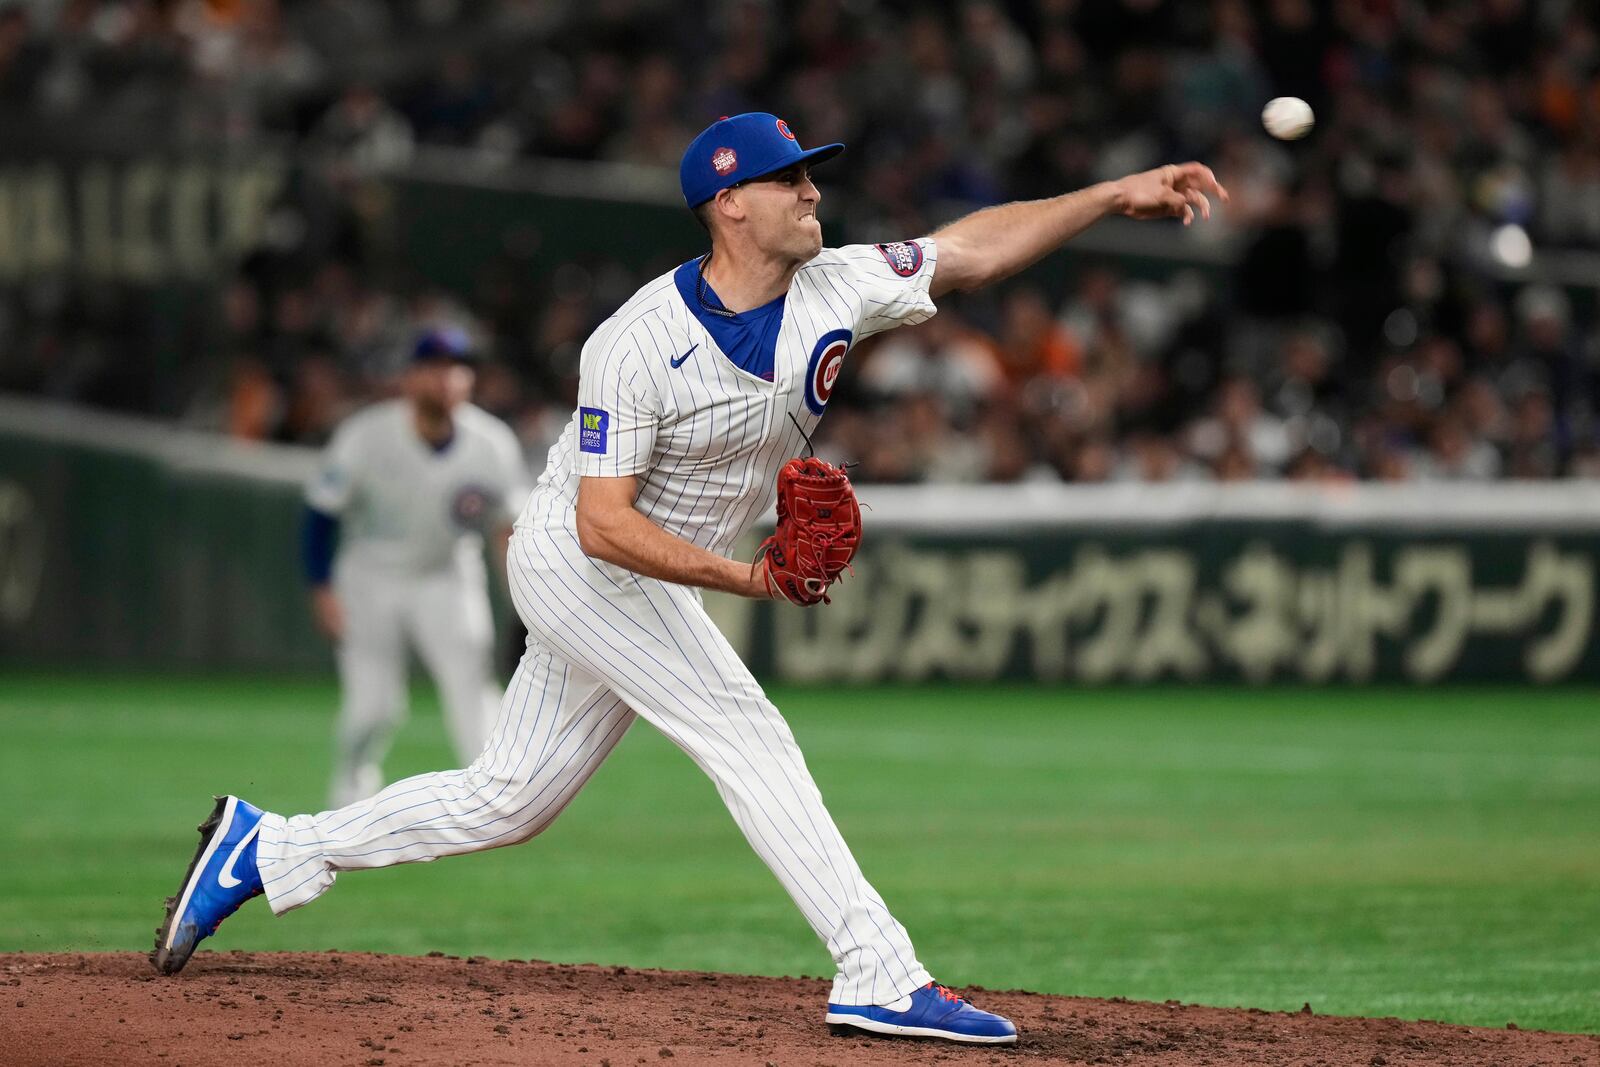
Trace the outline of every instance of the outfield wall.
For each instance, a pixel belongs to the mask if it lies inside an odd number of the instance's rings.
[[[1192,680],[1343,682],[1452,680],[1548,682],[1600,679],[1595,573],[1600,555],[1600,486],[1569,482],[1469,487],[1422,485],[1326,488],[1283,485],[860,487],[868,529],[854,576],[835,588],[831,607],[807,611],[712,596],[707,599],[730,638],[762,677],[821,682],[1019,678],[1105,683]],[[311,627],[296,558],[300,489],[314,462],[310,449],[241,443],[77,408],[0,397],[0,663],[327,670],[332,656]]]
[[[1600,492],[1570,486],[1498,485],[1490,491],[1442,487],[1360,486],[1337,490],[1263,485],[949,490],[935,499],[921,491],[884,487],[861,492],[872,509],[855,579],[840,584],[827,611],[755,613],[753,659],[794,680],[1065,679],[1090,683],[1210,680],[1335,682],[1472,680],[1545,682],[1600,677],[1600,642],[1596,638],[1596,562],[1600,555]]]
[[[300,490],[316,455],[307,449],[257,446],[80,408],[0,398],[0,662],[19,663],[291,669],[331,668],[331,657],[312,627],[296,566]]]

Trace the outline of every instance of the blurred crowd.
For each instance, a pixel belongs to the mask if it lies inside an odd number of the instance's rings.
[[[0,4],[0,119],[127,135],[147,128],[188,143],[286,145],[303,164],[266,243],[165,326],[150,326],[149,300],[137,291],[114,300],[91,285],[0,283],[0,387],[149,411],[245,437],[320,443],[348,410],[387,391],[416,330],[442,321],[468,325],[488,353],[478,400],[517,427],[535,464],[571,412],[577,345],[643,278],[592,263],[548,265],[536,286],[493,275],[465,294],[425,285],[362,227],[379,184],[437,145],[481,171],[555,158],[675,168],[683,146],[707,120],[744,110],[775,110],[808,142],[844,140],[851,150],[819,172],[829,242],[904,239],[988,203],[1050,195],[1176,159],[1208,160],[1234,195],[1210,225],[1148,224],[1139,262],[1099,253],[948,304],[931,322],[859,346],[838,385],[818,449],[860,463],[866,481],[1600,478],[1600,94],[1600,7],[1583,0],[959,0],[947,4],[839,0],[12,0]],[[1260,108],[1277,94],[1308,99],[1319,119],[1307,140],[1282,145],[1260,132]],[[173,352],[163,377],[118,354],[148,332]]]

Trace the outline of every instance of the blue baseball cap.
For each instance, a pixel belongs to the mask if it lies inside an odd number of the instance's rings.
[[[770,113],[752,112],[723,118],[709,126],[690,143],[680,162],[680,182],[686,205],[692,209],[711,199],[720,191],[741,182],[767,175],[800,162],[818,162],[834,157],[844,150],[844,144],[836,143],[807,150],[802,149],[785,121]]]
[[[457,326],[431,328],[420,333],[415,342],[412,354],[413,363],[442,359],[468,363],[477,363],[478,356],[466,331]]]

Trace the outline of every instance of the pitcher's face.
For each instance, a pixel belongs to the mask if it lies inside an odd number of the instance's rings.
[[[774,256],[802,262],[812,259],[822,250],[822,233],[817,211],[822,195],[810,178],[808,165],[800,163],[776,172],[735,185],[757,247]]]

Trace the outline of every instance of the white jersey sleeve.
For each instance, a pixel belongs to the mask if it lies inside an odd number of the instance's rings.
[[[355,493],[358,480],[362,449],[360,441],[364,420],[353,418],[341,425],[323,452],[317,470],[306,487],[305,500],[312,508],[330,515],[340,515],[348,508]]]
[[[525,460],[520,443],[510,428],[502,425],[496,436],[496,454],[501,466],[503,491],[496,517],[501,525],[508,525],[513,523],[526,502],[531,489]]]
[[[932,317],[938,311],[928,291],[938,256],[934,238],[925,237],[917,240],[871,245],[843,246],[837,250],[848,267],[850,283],[858,290],[861,301],[861,315],[855,342],[900,325],[915,325]]]
[[[662,412],[659,394],[640,352],[637,332],[622,333],[602,327],[585,347],[581,359],[576,428],[576,473],[581,477],[613,477],[635,475],[650,469]]]
[[[483,530],[513,523],[524,505],[531,490],[521,445],[514,431],[502,420],[470,405],[464,405],[458,417],[464,427],[470,427],[472,434],[481,441],[481,458],[474,466],[475,476],[482,479],[482,488],[486,496]]]

